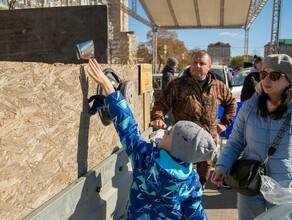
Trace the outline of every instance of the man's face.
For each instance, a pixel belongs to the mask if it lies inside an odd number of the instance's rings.
[[[207,54],[203,54],[197,53],[192,56],[190,64],[190,75],[198,80],[204,80],[206,77],[208,72],[209,72],[211,65],[211,61],[208,55]]]
[[[172,66],[171,69],[173,69],[175,72],[177,70],[178,66],[179,65],[174,65],[176,66]]]

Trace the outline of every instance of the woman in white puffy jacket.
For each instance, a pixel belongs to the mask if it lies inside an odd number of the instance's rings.
[[[292,113],[292,89],[291,85],[292,79],[292,58],[285,54],[274,54],[266,57],[263,62],[263,71],[260,72],[260,83],[257,87],[257,91],[252,97],[244,103],[239,112],[229,139],[220,156],[217,162],[215,170],[212,176],[212,182],[218,185],[222,183],[223,179],[230,170],[241,153],[243,152],[243,159],[251,159],[260,161],[264,161],[267,155],[268,150],[276,137],[284,122],[288,115]],[[289,126],[275,152],[268,161],[267,166],[266,175],[278,181],[288,180],[292,182],[292,125],[290,120]],[[238,193],[237,202],[238,214],[239,220],[251,220],[273,206],[274,205],[266,201],[261,193],[255,196],[248,196]]]

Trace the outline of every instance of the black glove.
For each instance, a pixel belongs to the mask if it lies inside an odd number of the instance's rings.
[[[104,107],[105,107],[105,96],[103,95],[93,95],[95,96],[91,96],[88,100],[89,103],[93,101],[94,101],[92,106],[91,107],[89,111],[89,114],[93,115],[97,113],[98,111]]]

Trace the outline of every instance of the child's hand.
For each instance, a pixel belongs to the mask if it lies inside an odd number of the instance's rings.
[[[90,59],[89,61],[89,65],[88,72],[92,79],[97,83],[103,88],[104,93],[106,96],[114,92],[115,90],[113,86],[109,80],[102,71],[100,67],[100,66],[95,59]]]

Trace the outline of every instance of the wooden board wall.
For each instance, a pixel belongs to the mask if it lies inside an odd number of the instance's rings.
[[[83,73],[83,66],[74,64],[53,64],[26,62],[0,62],[0,172],[1,176],[0,181],[1,188],[0,195],[0,219],[20,219],[28,214],[76,180],[81,173],[83,174],[110,156],[115,146],[121,146],[112,124],[108,126],[103,125],[98,115],[89,116],[88,112],[89,108],[87,98],[96,93],[96,84]],[[135,117],[138,122],[140,130],[143,131],[143,95],[138,95],[138,66],[102,65],[102,68],[110,67],[114,69],[122,79],[128,79],[135,83],[136,88],[135,92],[134,113]],[[148,106],[150,100],[147,94]]]
[[[107,5],[96,5],[94,6],[63,7],[47,8],[40,8],[16,10],[0,10],[0,61],[23,61],[53,63],[82,63],[77,58],[75,48],[76,44],[93,39],[95,46],[95,57],[101,63],[108,63],[108,42],[107,38],[108,34],[108,24]]]

